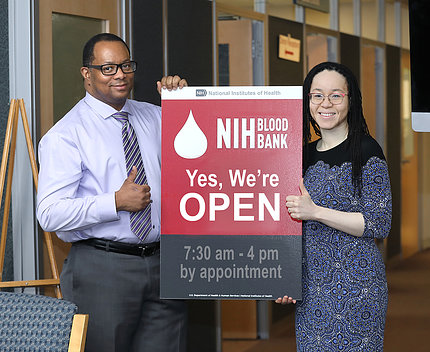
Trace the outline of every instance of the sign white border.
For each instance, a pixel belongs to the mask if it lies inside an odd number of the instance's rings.
[[[193,100],[201,98],[204,100],[216,100],[221,99],[225,100],[232,99],[266,99],[302,99],[302,86],[269,86],[229,86],[225,87],[185,87],[181,89],[168,91],[167,89],[162,89],[162,100]]]

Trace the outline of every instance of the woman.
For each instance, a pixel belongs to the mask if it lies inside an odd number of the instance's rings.
[[[297,351],[369,351],[373,352],[382,351],[387,303],[387,287],[383,259],[373,239],[383,239],[388,235],[391,224],[391,193],[386,161],[379,145],[369,134],[362,110],[361,95],[357,81],[351,71],[341,64],[326,62],[313,67],[304,81],[304,178],[300,185],[301,195],[286,197],[286,206],[292,218],[303,221],[303,246],[302,301],[297,302],[296,312],[296,337]],[[276,299],[277,304],[296,303],[293,298],[286,296]],[[319,138],[311,143],[310,124]]]

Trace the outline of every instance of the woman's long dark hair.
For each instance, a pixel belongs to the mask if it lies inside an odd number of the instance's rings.
[[[364,135],[369,135],[368,127],[364,118],[362,106],[362,95],[356,78],[350,69],[342,64],[331,62],[323,62],[312,68],[304,80],[303,89],[303,141],[304,143],[303,164],[307,166],[308,149],[308,145],[311,139],[311,133],[310,126],[311,124],[317,136],[321,136],[320,128],[310,114],[309,101],[309,92],[315,75],[325,70],[331,71],[335,71],[342,75],[346,79],[348,90],[349,108],[347,116],[348,130],[348,135],[347,139],[350,147],[352,160],[352,182],[355,190],[361,195],[361,189],[362,183],[361,179],[362,169],[361,146],[361,137]]]

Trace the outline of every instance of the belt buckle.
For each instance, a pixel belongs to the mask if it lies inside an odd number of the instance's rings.
[[[143,257],[145,256],[146,248],[145,246],[140,246],[138,247],[141,251],[140,256]]]
[[[156,247],[148,247],[143,245],[138,247],[141,249],[141,253],[140,256],[143,257],[147,256],[151,256],[155,253],[156,249]]]
[[[140,256],[143,257],[150,255],[148,252],[149,249],[145,246],[143,245],[138,247],[141,251]]]

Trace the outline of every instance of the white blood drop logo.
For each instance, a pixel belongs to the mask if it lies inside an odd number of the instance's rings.
[[[195,159],[200,157],[206,152],[207,148],[207,139],[205,135],[199,127],[196,122],[194,118],[191,109],[186,122],[176,136],[174,142],[174,148],[177,154],[183,158],[188,159]]]

